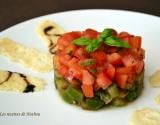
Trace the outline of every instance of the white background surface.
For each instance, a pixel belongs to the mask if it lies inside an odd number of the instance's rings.
[[[24,94],[5,92],[0,92],[0,115],[4,112],[5,113],[10,113],[15,112],[19,113],[24,112],[40,113],[40,116],[0,116],[0,120],[0,124],[5,125],[45,125],[43,124],[52,125],[63,125],[67,124],[72,125],[80,125],[84,124],[97,125],[104,125],[108,124],[113,125],[128,125],[128,121],[131,114],[134,110],[139,109],[145,107],[151,107],[156,109],[160,111],[160,106],[157,106],[154,102],[154,97],[158,94],[160,94],[160,89],[158,88],[154,89],[149,86],[148,80],[148,76],[158,69],[160,69],[160,18],[158,17],[142,14],[125,11],[103,10],[86,10],[84,11],[73,11],[49,15],[33,19],[20,24],[14,26],[0,33],[0,37],[8,37],[27,46],[36,48],[42,51],[47,53],[47,49],[37,35],[35,29],[38,23],[44,20],[49,19],[53,20],[63,27],[66,31],[79,30],[83,30],[87,28],[92,28],[101,31],[105,28],[108,27],[114,28],[118,31],[127,31],[130,33],[137,35],[141,35],[143,39],[143,47],[146,51],[145,66],[145,84],[144,90],[142,94],[137,100],[125,107],[119,108],[105,108],[101,110],[97,111],[87,111],[80,108],[63,102],[55,88],[53,81],[53,73],[44,74],[35,72],[25,68],[18,64],[11,62],[7,59],[1,56],[0,57],[0,69],[14,71],[32,75],[35,76],[39,76],[44,78],[46,82],[45,90],[41,92]]]

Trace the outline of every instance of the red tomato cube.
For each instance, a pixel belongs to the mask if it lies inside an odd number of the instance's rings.
[[[110,79],[113,79],[115,74],[115,67],[111,64],[106,64],[106,68],[105,71],[104,71],[107,76],[109,76]]]
[[[81,87],[83,92],[85,96],[86,97],[90,98],[94,97],[93,86],[91,85],[87,85],[83,84]]]
[[[132,55],[128,54],[129,55],[124,55],[122,59],[122,61],[124,65],[124,66],[128,67],[136,65],[137,61],[135,59]]]
[[[113,54],[108,54],[107,58],[108,62],[112,64],[118,66],[116,65],[121,65],[122,63],[121,58],[122,58],[120,54],[116,53],[111,53]]]
[[[83,70],[82,73],[82,84],[89,85],[93,85],[94,83],[94,78],[87,70]]]
[[[87,57],[87,53],[85,49],[83,48],[79,48],[75,51],[74,56],[77,57],[79,59],[85,59]]]
[[[99,74],[98,75],[96,81],[99,86],[104,89],[108,88],[112,83],[112,82],[103,72]]]
[[[91,57],[95,59],[97,64],[104,64],[104,63],[107,59],[107,54],[105,52],[101,51],[96,51],[92,53],[91,52]]]
[[[129,40],[129,44],[130,44],[132,48],[140,49],[141,47],[141,43],[142,41],[140,36],[134,36],[136,37],[131,37]]]
[[[127,79],[128,79],[128,75],[122,74],[117,74],[115,78],[116,78],[116,82],[119,87],[123,89],[127,88],[126,87]]]
[[[87,29],[83,32],[83,36],[90,39],[96,39],[97,38],[99,34],[96,30],[91,29]]]

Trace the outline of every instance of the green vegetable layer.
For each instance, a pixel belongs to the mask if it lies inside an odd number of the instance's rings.
[[[142,91],[143,87],[144,72],[143,72],[138,76],[137,77],[133,84],[133,86],[126,90],[123,90],[121,89],[114,83],[105,90],[102,90],[102,89],[95,92],[95,96],[92,98],[85,98],[81,89],[76,86],[76,87],[74,86],[58,74],[57,70],[55,73],[55,85],[59,92],[62,97],[67,103],[74,104],[78,105],[85,109],[92,110],[97,110],[101,108],[109,105],[116,106],[123,106],[133,101],[138,97],[139,97]]]

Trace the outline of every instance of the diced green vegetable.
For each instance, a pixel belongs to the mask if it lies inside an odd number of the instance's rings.
[[[89,99],[86,99],[85,106],[84,108],[92,110],[97,110],[101,108],[104,104],[104,102],[97,98],[93,98]]]
[[[111,46],[119,47],[130,48],[130,45],[126,42],[114,36],[109,36],[111,37],[107,37],[104,42],[106,44],[110,46]]]
[[[55,77],[55,84],[58,90],[62,91],[66,89],[69,85],[69,83],[65,80],[62,78]]]
[[[132,101],[136,99],[141,93],[143,88],[143,81],[144,73],[143,72],[139,75],[140,76],[136,78],[138,79],[136,79],[134,85],[133,83],[132,89],[131,87],[128,91],[128,95],[127,93],[126,99],[129,101]]]
[[[118,98],[125,98],[127,96],[128,92],[129,91],[121,90],[119,92]]]
[[[126,100],[124,99],[116,98],[112,101],[111,105],[116,106],[123,106],[127,104]]]
[[[108,37],[112,35],[112,32],[113,30],[109,28],[107,28],[103,30],[99,37],[99,41],[103,41]]]
[[[73,44],[81,46],[85,45],[89,45],[91,42],[91,40],[87,38],[82,37],[74,40],[73,39]]]
[[[96,40],[98,39],[93,39],[91,43],[88,45],[86,47],[87,52],[90,53],[94,51],[100,47],[101,45],[101,41]]]
[[[62,97],[64,100],[65,101],[71,104],[75,103],[74,102],[74,99],[69,95],[67,91],[63,91],[65,92],[61,92],[59,93],[63,96]]]
[[[119,90],[116,84],[112,84],[110,87],[109,86],[107,90],[108,92],[112,99],[113,98],[114,98],[118,96],[119,94]]]
[[[133,90],[129,92],[126,97],[128,101],[132,101],[136,99],[138,96],[136,90]]]
[[[65,101],[69,103],[73,103],[74,99],[73,101],[73,98],[69,97],[71,96],[67,94],[69,93],[66,92],[66,90],[69,85],[69,83],[63,78],[57,77],[57,75],[56,73],[54,78],[55,80],[56,89],[57,88],[62,96],[62,97],[64,100]]]
[[[80,103],[81,102],[83,101],[83,93],[80,91],[76,89],[71,86],[69,86],[66,90],[66,94],[70,96],[68,97],[70,97],[74,100]]]
[[[54,73],[54,78],[58,78],[56,77],[60,78],[63,78],[63,76],[59,73],[58,72],[55,68]]]
[[[100,99],[104,101],[106,103],[104,104],[108,104],[112,101],[112,97],[106,92],[100,92],[99,96],[100,94]]]
[[[94,64],[95,64],[95,60],[93,59],[87,59],[83,61],[79,64],[82,66],[90,66]]]

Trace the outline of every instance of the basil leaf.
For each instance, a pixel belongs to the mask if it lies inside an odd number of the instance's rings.
[[[94,51],[100,47],[101,43],[99,40],[95,39],[93,39],[91,43],[88,45],[86,47],[87,52],[90,53]]]
[[[130,48],[130,45],[126,42],[116,37],[112,36],[108,37],[107,37],[104,42],[106,44],[110,46],[122,47],[126,48]]]
[[[90,72],[94,74],[98,73],[97,72],[97,69],[95,68],[91,69],[89,69]]]
[[[91,40],[87,38],[82,37],[74,40],[73,39],[73,43],[76,45],[77,45],[81,46],[90,44]]]
[[[108,37],[112,35],[112,32],[113,30],[109,28],[107,28],[103,30],[99,37],[99,41],[103,41],[104,40]]]
[[[80,65],[85,66],[90,66],[94,64],[95,64],[95,60],[90,58],[91,59],[87,59],[81,62]]]

